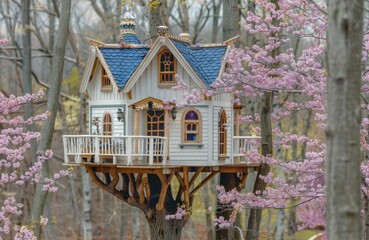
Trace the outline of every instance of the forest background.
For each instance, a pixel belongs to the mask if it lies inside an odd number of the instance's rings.
[[[25,6],[25,1],[5,0],[0,2],[0,38],[9,38],[10,44],[0,48],[0,66],[1,70],[0,89],[6,96],[13,94],[18,96],[30,92],[36,92],[41,88],[46,89],[50,87],[50,71],[57,41],[60,36],[56,35],[61,14],[60,1],[31,0],[29,7]],[[149,235],[144,217],[139,210],[132,208],[100,190],[91,184],[82,169],[72,169],[73,177],[60,180],[56,184],[59,189],[56,193],[48,194],[44,214],[52,221],[41,230],[44,239],[54,239],[56,235],[61,239],[79,239],[86,235],[86,231],[90,231],[95,239],[147,239]],[[87,125],[84,96],[78,92],[79,85],[84,69],[84,62],[87,56],[89,43],[83,37],[88,37],[105,42],[115,42],[119,32],[119,25],[124,9],[120,0],[113,1],[101,0],[80,0],[72,2],[71,15],[68,40],[64,60],[63,80],[58,108],[58,115],[53,135],[52,148],[54,154],[50,162],[51,173],[62,169],[63,157],[61,145],[61,134],[79,134],[84,132]],[[238,47],[247,47],[255,41],[243,28],[246,23],[247,11],[255,11],[254,1],[235,1],[231,11],[225,11],[225,1],[207,0],[197,1],[139,1],[127,3],[135,14],[137,26],[137,34],[144,43],[151,43],[150,36],[151,32],[149,16],[155,4],[160,4],[160,17],[163,25],[168,25],[175,36],[182,32],[189,32],[193,43],[223,42],[228,26],[234,32],[238,32],[240,36]],[[276,210],[264,209],[260,234],[260,238],[293,239],[305,239],[321,231],[325,224],[316,224],[313,231],[298,231],[299,221],[295,206],[292,202],[291,207]],[[183,239],[214,239],[214,211],[207,210],[216,208],[216,185],[220,182],[216,178],[197,196],[193,213],[182,234]],[[280,129],[297,133],[322,140],[324,135],[319,126],[314,120],[311,111],[307,110],[282,119],[276,123]],[[1,198],[15,195],[24,206],[22,216],[17,219],[18,224],[27,224],[30,215],[34,185],[28,184],[21,188],[13,186],[1,189]],[[285,161],[298,158],[303,159],[307,148],[302,143],[300,147],[292,145],[292,151],[277,148],[278,158]],[[24,112],[17,112],[26,116],[44,112],[46,107],[46,98],[32,103],[32,112],[28,112],[31,108],[26,107]],[[242,100],[246,106],[244,114],[253,115],[260,110],[260,101]],[[246,229],[248,211],[243,211],[238,222],[241,229]],[[296,42],[296,55],[310,42],[308,41]],[[239,15],[240,19],[234,24],[224,24],[233,15]],[[252,190],[253,174],[249,174],[249,184],[244,191]],[[30,15],[29,24],[24,28],[24,12]],[[24,40],[27,32],[30,32],[30,46]],[[27,159],[35,155],[36,147],[32,147]],[[30,49],[31,53],[27,61],[24,49]],[[302,1],[318,6],[320,1]],[[274,175],[282,176],[286,173],[273,170]],[[243,133],[248,134],[248,125],[244,124]],[[281,95],[287,100],[293,95]],[[31,66],[28,72],[26,66]],[[276,102],[273,107],[279,107]],[[42,127],[42,123],[35,129]]]

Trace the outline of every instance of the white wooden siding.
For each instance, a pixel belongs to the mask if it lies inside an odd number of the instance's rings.
[[[95,117],[99,117],[99,126],[100,134],[102,134],[103,130],[103,117],[106,112],[110,113],[112,118],[112,135],[124,135],[124,124],[126,123],[120,122],[119,122],[117,118],[117,114],[118,108],[122,108],[122,109],[125,113],[125,106],[121,104],[122,105],[97,105],[99,106],[94,105],[90,105],[90,123],[91,121],[90,133],[91,135],[96,134],[97,134],[96,127],[97,126],[92,125],[92,119]]]
[[[183,102],[185,90],[174,90],[170,87],[166,88],[162,88],[158,87],[158,69],[157,60],[158,59],[154,58],[140,77],[132,89],[132,100],[129,100],[130,104],[134,103],[148,97],[151,97],[163,100],[172,100],[174,97],[177,101],[177,103]],[[177,73],[186,83],[191,88],[197,88],[195,81],[191,80],[189,75],[183,67],[177,63]]]
[[[122,93],[117,91],[117,90],[114,85],[113,88],[111,92],[106,92],[101,91],[101,78],[102,72],[101,74],[102,67],[100,63],[101,62],[98,62],[92,79],[88,84],[87,91],[89,95],[90,99],[90,104],[116,104],[123,103],[125,94]]]
[[[206,162],[210,160],[208,152],[209,144],[209,131],[208,112],[209,108],[206,106],[187,106],[186,108],[178,110],[177,117],[175,121],[171,119],[169,123],[169,144],[170,150],[169,155],[171,160],[180,161]],[[186,146],[183,148],[179,147],[182,142],[182,126],[181,121],[183,112],[190,108],[198,110],[200,112],[202,120],[202,138],[201,144],[204,145],[200,148],[196,146]]]

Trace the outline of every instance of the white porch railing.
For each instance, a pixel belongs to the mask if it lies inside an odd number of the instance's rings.
[[[125,157],[127,160],[127,165],[132,165],[132,159],[135,157],[148,157],[148,164],[153,164],[155,158],[162,159],[162,164],[166,165],[167,154],[166,150],[167,138],[158,136],[114,136],[92,135],[63,135],[64,155],[66,165],[67,164],[77,164],[81,163],[82,158],[94,158],[94,163],[101,163],[102,158],[113,158],[113,164],[117,164],[117,157]]]
[[[237,161],[242,162],[246,161],[245,152],[250,151],[258,151],[258,146],[260,145],[260,141],[261,137],[259,136],[234,136],[233,139],[233,156],[234,160],[239,160]]]

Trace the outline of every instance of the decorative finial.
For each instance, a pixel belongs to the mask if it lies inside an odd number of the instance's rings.
[[[164,36],[168,34],[169,30],[167,26],[159,26],[157,27],[157,31],[159,35],[160,36]]]
[[[131,11],[130,7],[126,5],[125,7],[124,5],[123,16],[123,21],[127,22],[132,21],[136,20],[135,19],[135,18],[131,12]]]

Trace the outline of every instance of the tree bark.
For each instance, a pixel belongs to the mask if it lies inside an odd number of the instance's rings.
[[[148,174],[148,181],[151,194],[150,200],[148,204],[149,209],[145,215],[150,228],[151,238],[154,240],[180,240],[181,236],[181,232],[188,218],[186,218],[179,220],[165,220],[166,215],[175,213],[178,205],[180,203],[174,200],[172,194],[171,187],[169,184],[167,191],[164,203],[163,209],[159,210],[156,209],[156,204],[158,203],[161,192],[161,188],[162,184],[158,176],[152,174]]]
[[[260,118],[261,134],[261,147],[263,156],[268,156],[273,154],[272,135],[272,128],[271,119],[273,96],[273,92],[265,92],[263,96],[261,110]],[[260,225],[262,214],[262,209],[251,209],[247,229],[246,240],[254,240],[258,239]],[[270,166],[266,164],[261,164],[257,175],[255,184],[253,192],[265,190],[266,186],[265,182],[258,177],[260,176],[264,176],[268,174],[270,170]]]
[[[227,0],[223,2],[223,40],[226,40],[237,35],[239,32],[239,24],[240,18],[238,6],[238,0]],[[230,191],[240,185],[239,179],[235,173],[220,173],[220,185],[224,186],[225,191]],[[228,238],[231,231],[235,234],[233,234],[234,239],[238,239],[239,233],[230,229],[216,229],[216,239],[219,240]],[[227,220],[230,216],[232,210],[221,210],[222,206],[217,203],[217,217],[222,216]]]
[[[216,42],[218,33],[219,33],[219,27],[220,13],[220,9],[222,5],[222,2],[220,1],[212,0],[212,6],[213,4],[212,12],[213,10],[212,25],[212,41],[213,43]]]
[[[239,0],[224,0],[223,3],[223,40],[226,40],[231,38],[239,34],[240,28],[240,17]]]
[[[22,53],[22,72],[23,86],[24,94],[32,94],[32,79],[31,70],[32,66],[31,61],[32,63],[31,56],[31,35],[30,12],[30,0],[22,0],[22,28],[23,32],[22,37],[23,44]],[[27,119],[33,116],[32,104],[31,102],[24,105],[24,118]],[[30,154],[33,163],[35,161],[36,157],[37,146],[35,141],[31,141]],[[33,125],[26,126],[27,131],[33,132],[34,130]]]
[[[82,217],[83,227],[83,235],[85,240],[93,239],[92,225],[91,216],[91,186],[89,178],[87,173],[81,168],[82,181],[83,201],[83,213]],[[82,57],[78,45],[77,40],[77,36],[70,25],[68,29],[69,34],[68,38],[75,56],[77,64],[76,65],[78,72],[79,83],[81,84],[83,76],[83,68]],[[86,118],[86,102],[85,98],[84,93],[79,93],[80,102],[80,106],[78,118],[79,118],[79,133],[83,135],[86,134],[86,125],[87,127]]]
[[[149,33],[150,37],[153,42],[157,39],[157,27],[162,25],[162,21],[160,13],[160,5],[161,5],[160,1],[156,0],[151,0],[150,3],[160,2],[159,3],[158,5],[153,5],[149,4]]]
[[[360,150],[360,136],[361,110],[360,105],[361,63],[363,20],[363,0],[351,1],[330,0],[328,11],[328,82],[327,88],[328,94],[328,118],[326,131],[327,147],[326,181],[327,185],[327,212],[326,219],[327,223],[326,228],[328,239],[360,239],[362,235],[362,224],[360,216],[360,175],[360,164],[362,157]]]
[[[181,239],[181,235],[182,229],[184,225],[183,220],[165,220],[165,216],[167,215],[166,211],[163,209],[164,210],[156,211],[154,216],[150,219],[147,219],[149,224],[150,229],[151,237],[154,240],[179,240]]]
[[[42,137],[37,150],[42,153],[51,148],[51,143],[54,130],[55,118],[56,120],[57,107],[60,94],[61,82],[63,75],[65,49],[68,35],[68,30],[70,15],[71,0],[62,1],[62,6],[57,42],[53,58],[51,72],[51,85],[48,92],[47,111],[51,113],[43,126],[41,131]],[[49,169],[48,162],[44,162],[42,168],[40,182],[37,184],[35,193],[33,199],[31,213],[31,225],[35,227],[34,230],[35,235],[39,238],[40,236],[40,229],[39,222],[44,208],[47,192],[42,190],[45,178],[49,177]]]

